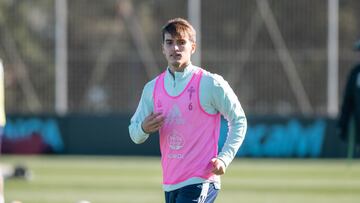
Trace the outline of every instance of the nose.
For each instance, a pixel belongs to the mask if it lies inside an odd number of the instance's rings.
[[[174,50],[179,50],[179,47],[176,43],[174,46]]]

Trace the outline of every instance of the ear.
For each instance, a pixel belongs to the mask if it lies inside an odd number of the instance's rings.
[[[196,50],[196,43],[192,43],[191,48],[191,54],[194,54]]]

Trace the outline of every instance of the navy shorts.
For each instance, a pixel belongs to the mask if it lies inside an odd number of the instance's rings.
[[[201,184],[197,184],[185,186],[176,190],[168,192],[165,192],[165,197],[166,203],[213,203],[215,200],[218,194],[219,190],[215,188],[213,183],[199,183]]]

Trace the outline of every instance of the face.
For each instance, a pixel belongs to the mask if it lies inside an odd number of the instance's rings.
[[[190,41],[189,37],[186,33],[184,36],[173,36],[169,33],[165,33],[164,37],[164,41],[162,45],[162,51],[165,56],[169,66],[172,71],[182,72],[184,69],[190,62],[191,55],[195,52],[196,45],[194,42]]]

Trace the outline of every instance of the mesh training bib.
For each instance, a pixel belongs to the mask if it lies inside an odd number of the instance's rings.
[[[164,124],[159,131],[160,135],[160,148],[162,157],[161,160],[163,172],[163,184],[176,184],[193,177],[197,177],[212,180],[216,177],[211,171],[211,165],[210,160],[218,155],[218,142],[220,130],[220,113],[213,115],[204,111],[200,104],[199,95],[199,86],[202,75],[202,68],[194,72],[191,79],[183,91],[177,96],[171,96],[165,91],[164,80],[165,72],[160,75],[156,82],[153,95],[154,101],[154,112],[162,112],[165,116],[165,120]]]

